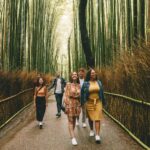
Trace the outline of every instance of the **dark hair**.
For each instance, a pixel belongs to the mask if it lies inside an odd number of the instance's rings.
[[[91,73],[92,70],[96,71],[94,69],[90,69],[87,73],[86,76],[85,81],[88,81],[86,82],[90,81]],[[99,79],[98,78],[96,74],[96,79],[95,80]]]
[[[72,74],[75,72],[77,75],[77,83],[80,84],[79,78],[77,72],[75,71],[71,73],[69,78],[69,82],[72,83],[73,83]]]
[[[39,80],[42,79],[43,81],[43,82],[42,86],[45,86],[45,79],[43,77],[39,77],[37,80],[37,86],[41,85],[39,84]]]

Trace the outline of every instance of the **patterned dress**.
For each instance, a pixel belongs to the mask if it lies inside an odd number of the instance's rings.
[[[74,83],[68,83],[66,86],[64,96],[64,100],[65,104],[66,112],[67,115],[69,120],[71,121],[73,120],[73,116],[74,117],[80,116],[79,115],[81,111],[80,104],[80,84]]]

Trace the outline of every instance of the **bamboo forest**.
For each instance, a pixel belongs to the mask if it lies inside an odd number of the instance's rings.
[[[22,148],[21,143],[15,146],[14,145],[18,143],[16,135],[9,143],[5,142],[9,137],[10,131],[19,134],[23,134],[24,142],[25,146],[29,135],[25,134],[23,124],[21,130],[13,129],[14,125],[15,119],[20,120],[18,114],[22,114],[22,120],[32,124],[31,119],[26,120],[27,113],[33,116],[33,97],[38,75],[42,76],[45,82],[49,94],[48,103],[49,103],[45,118],[49,115],[53,114],[52,109],[55,113],[56,102],[58,110],[58,103],[56,93],[53,94],[50,87],[58,74],[64,78],[65,82],[73,82],[73,74],[78,73],[83,69],[88,77],[89,70],[95,70],[97,76],[96,80],[100,80],[103,86],[106,103],[103,109],[104,119],[101,124],[102,132],[102,140],[99,149],[116,150],[136,150],[149,149],[150,143],[150,0],[0,0],[0,145],[3,145],[2,149],[7,150],[11,148],[15,150],[34,150],[63,149],[61,150],[73,149],[65,138],[68,138],[70,132],[67,131],[67,119],[66,115],[62,113],[63,120],[58,120],[62,126],[59,126],[57,122],[51,118],[53,123],[53,128],[58,128],[63,142],[60,141],[60,145],[52,140],[49,144],[43,139],[48,132],[59,132],[57,131],[52,131],[52,126],[48,128],[47,121],[44,125],[43,135],[39,136],[44,140],[45,144],[39,143],[33,145],[29,143],[27,147]],[[94,150],[98,148],[93,141],[87,138],[86,132],[90,131],[87,120],[87,131],[78,128],[74,130],[79,142],[77,149],[81,149]],[[59,138],[57,133],[49,133],[47,136],[54,136],[55,140]],[[95,131],[97,132],[96,121],[95,123]],[[80,99],[82,99],[82,87]],[[33,131],[30,136],[37,131]],[[58,89],[55,86],[54,90]]]

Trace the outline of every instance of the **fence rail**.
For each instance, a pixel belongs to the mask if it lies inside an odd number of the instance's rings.
[[[106,100],[107,98],[107,103],[105,112],[113,119],[119,124],[123,127],[127,129],[128,133],[129,131],[144,143],[147,144],[144,146],[139,142],[145,149],[146,145],[150,146],[150,103],[134,99],[123,95],[106,92],[105,91]],[[4,99],[0,101],[0,129],[12,118],[22,110],[28,106],[32,101],[33,93],[33,89],[31,88],[26,90],[25,90],[13,96]]]
[[[123,95],[113,93],[107,92],[104,93],[107,95],[113,96],[116,97],[114,96],[118,97],[123,98],[129,101],[130,101],[141,104],[145,105],[150,106],[150,103],[143,101],[145,100],[140,100],[134,99],[130,97]]]
[[[107,104],[105,109],[115,120],[119,121],[122,125],[123,126],[129,130],[139,139],[145,144],[149,146],[150,146],[150,103],[139,100],[134,99],[123,95],[106,92],[105,91],[105,96],[107,100]]]
[[[32,96],[33,98],[33,88],[29,88],[31,89],[28,89],[18,93],[18,94],[12,96],[4,99],[0,101],[0,128],[2,128],[5,123],[13,116],[23,108],[27,106],[28,105],[30,104],[33,99]]]

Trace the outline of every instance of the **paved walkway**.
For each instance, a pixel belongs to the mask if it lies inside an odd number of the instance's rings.
[[[8,134],[4,137],[5,143],[4,141],[2,146],[0,141],[0,149],[3,150],[101,150],[144,150],[140,146],[117,125],[110,119],[106,116],[104,114],[104,119],[101,124],[101,132],[102,142],[100,145],[95,143],[94,137],[89,137],[89,127],[85,128],[82,128],[81,123],[80,121],[80,126],[75,129],[76,137],[77,135],[78,146],[73,146],[71,145],[71,141],[69,137],[69,135],[67,123],[67,119],[66,115],[62,112],[62,117],[58,119],[58,118],[55,117],[56,109],[56,104],[52,95],[50,98],[49,96],[49,103],[44,120],[44,126],[42,130],[39,129],[35,120],[31,121],[22,128],[15,134],[14,134],[12,138],[8,138],[10,134]],[[14,131],[15,133],[15,128]]]

